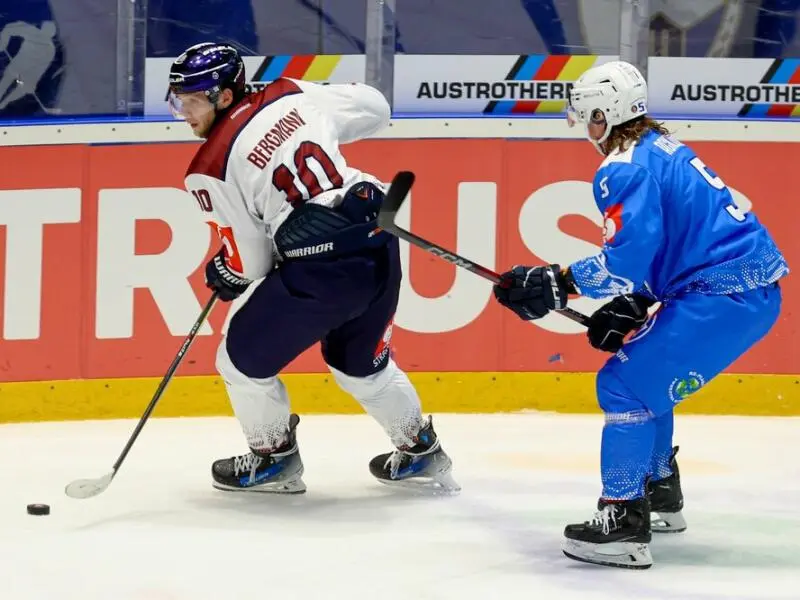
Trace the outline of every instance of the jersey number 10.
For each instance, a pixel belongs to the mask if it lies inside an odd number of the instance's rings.
[[[689,161],[689,162],[711,186],[718,190],[724,190],[728,188],[721,179],[716,175],[712,175],[703,161],[699,157],[695,157]],[[745,214],[734,204],[726,205],[725,209],[737,222],[744,222],[746,218]]]
[[[343,178],[330,157],[319,144],[309,141],[305,141],[300,144],[295,153],[294,158],[295,175],[289,167],[283,164],[276,168],[273,175],[273,185],[287,195],[287,201],[295,208],[307,200],[320,194],[327,189],[341,188],[343,184]],[[316,174],[311,169],[309,163],[310,159],[314,160],[321,168],[331,185],[324,188]],[[296,183],[296,178],[299,179],[306,191],[301,191]]]

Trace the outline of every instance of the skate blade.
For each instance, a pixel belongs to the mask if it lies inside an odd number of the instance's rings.
[[[212,486],[217,489],[223,491],[258,493],[287,494],[301,494],[307,491],[306,485],[301,478],[295,480],[272,483],[268,483],[247,487],[236,487],[227,485],[212,481]]]
[[[433,495],[443,495],[454,496],[459,494],[461,489],[457,484],[453,485],[444,485],[436,481],[420,481],[419,478],[412,478],[412,480],[405,480],[399,481],[378,479],[379,482],[389,487]]]
[[[375,478],[382,483],[387,486],[432,494],[454,496],[461,492],[461,486],[456,482],[448,467],[448,469],[434,473],[433,475],[422,473],[403,479],[387,479]]]
[[[461,490],[461,486],[457,483],[449,472],[431,476],[417,476],[399,480],[387,480],[378,478],[377,481],[387,486],[436,495],[458,495]]]
[[[659,513],[655,512],[651,513],[651,529],[652,533],[679,533],[687,530],[687,523],[680,511],[675,513]]]
[[[653,563],[648,544],[642,543],[623,542],[600,544],[594,544],[565,538],[562,544],[562,551],[564,555],[574,560],[586,563],[619,568],[634,569],[649,569]]]

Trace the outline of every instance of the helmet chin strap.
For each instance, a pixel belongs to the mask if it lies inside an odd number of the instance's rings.
[[[589,140],[598,152],[600,154],[603,156],[607,156],[607,152],[603,149],[603,145],[610,135],[612,128],[606,124],[606,128],[603,134],[599,139],[595,139],[591,136],[590,131],[590,123],[586,123],[585,126],[587,139]]]
[[[595,148],[598,153],[603,156],[607,156],[606,152],[603,150],[602,143],[594,139],[587,135],[587,136],[589,140]]]
[[[219,101],[221,96],[222,90],[219,86],[215,86],[207,92],[207,96],[209,101],[212,105],[214,110],[215,117],[215,121],[226,109],[219,109]]]
[[[224,108],[220,108],[219,105],[220,98],[223,90],[219,88],[215,88],[209,95],[209,100],[213,106],[214,112],[214,120],[212,126],[217,123],[218,120],[227,113],[230,108],[235,104],[235,101],[230,104]]]

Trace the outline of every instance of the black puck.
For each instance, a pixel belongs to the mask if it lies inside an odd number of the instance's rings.
[[[27,510],[28,514],[33,515],[41,516],[42,515],[50,515],[50,506],[46,504],[27,504]]]

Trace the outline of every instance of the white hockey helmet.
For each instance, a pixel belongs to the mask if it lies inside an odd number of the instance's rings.
[[[569,93],[567,116],[570,126],[581,123],[586,126],[587,136],[602,154],[600,146],[609,136],[613,127],[640,117],[647,113],[647,83],[638,69],[632,64],[622,61],[612,61],[587,70],[573,85]],[[592,139],[588,131],[589,123],[604,119],[607,124],[605,131],[600,139]],[[603,111],[601,115],[595,111]]]

